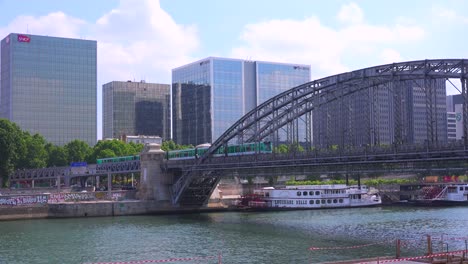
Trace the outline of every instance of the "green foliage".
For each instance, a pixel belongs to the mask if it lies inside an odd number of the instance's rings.
[[[97,158],[120,156],[126,156],[139,154],[143,148],[143,144],[139,144],[131,143],[127,144],[119,140],[100,141],[92,149],[86,142],[79,140],[74,140],[62,147],[47,142],[44,137],[38,134],[32,135],[28,132],[24,132],[14,123],[6,119],[0,119],[0,186],[6,186],[9,175],[18,169],[39,168],[57,166],[66,166],[73,162],[87,161],[89,163],[95,163]],[[192,146],[182,146],[176,145],[176,147],[182,147],[186,148]]]
[[[23,132],[23,138],[26,147],[25,152],[21,157],[16,167],[17,169],[25,168],[29,169],[30,168],[42,168],[47,166],[47,161],[49,156],[45,148],[46,144],[46,140],[41,135],[37,134],[32,136],[27,132]]]
[[[72,162],[77,162],[86,161],[91,152],[91,149],[87,143],[83,141],[79,140],[73,140],[64,146],[65,149],[68,156],[68,159],[69,163]]]
[[[139,144],[131,143],[128,144],[122,141],[117,139],[111,140],[102,140],[97,143],[92,150],[88,158],[88,163],[95,163],[96,159],[105,158],[125,156],[136,155],[140,153],[143,147],[143,144]]]
[[[56,166],[56,167],[63,166],[67,166],[68,164],[68,154],[65,148],[48,143],[49,144],[46,144],[45,148],[48,154],[47,167],[51,167]]]
[[[163,142],[161,148],[164,151],[179,150],[193,148],[195,147],[192,145],[181,145],[177,144],[173,141],[172,140],[168,140]]]
[[[274,148],[274,153],[283,154],[285,154],[289,152],[289,150],[288,146],[284,144],[280,144],[280,145]]]
[[[302,152],[306,151],[304,149],[299,143],[295,142],[295,143],[289,145],[283,144],[281,144],[274,148],[273,152],[279,154],[283,154],[297,152]]]
[[[304,148],[297,142],[293,142],[295,143],[289,145],[289,152],[304,152]]]
[[[416,181],[415,179],[371,179],[364,181],[365,182],[363,183],[369,186],[376,186],[390,184],[405,184],[412,183]]]
[[[22,133],[20,128],[15,124],[6,119],[0,119],[0,186],[4,186],[7,180],[9,175],[15,170],[16,165],[18,161],[25,151],[24,141],[22,138]]]

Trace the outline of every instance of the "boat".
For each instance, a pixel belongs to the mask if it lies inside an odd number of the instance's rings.
[[[450,205],[468,205],[468,183],[450,183],[452,184],[437,185],[425,186],[421,188],[418,192],[407,201],[408,204],[423,205],[430,205],[435,206],[439,205],[443,206]]]
[[[370,193],[368,187],[364,185],[358,186],[350,186],[343,184],[335,184],[333,185],[304,185],[277,187],[266,187],[254,190],[253,194],[244,196],[239,205],[241,206],[252,208],[279,209],[309,209],[332,208],[363,207],[380,205],[382,202],[379,195]]]

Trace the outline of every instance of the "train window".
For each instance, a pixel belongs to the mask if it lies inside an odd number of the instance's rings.
[[[305,196],[307,196],[308,192],[306,191],[304,191],[303,194]]]
[[[301,196],[301,192],[299,190],[297,193],[297,196]]]

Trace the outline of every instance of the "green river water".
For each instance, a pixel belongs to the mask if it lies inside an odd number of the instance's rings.
[[[384,256],[393,256],[395,252],[394,240],[398,238],[404,241],[402,251],[403,256],[412,256],[424,254],[427,248],[426,235],[431,235],[434,239],[434,251],[465,249],[465,237],[468,237],[468,207],[434,208],[406,207],[392,207],[384,207],[273,212],[235,212],[196,214],[62,219],[28,220],[0,222],[0,263],[70,263],[125,262],[143,260],[166,260],[172,258],[215,257],[211,259],[171,262],[175,263],[218,263],[220,255],[223,263],[317,263],[328,261]],[[310,250],[311,247],[340,247],[333,250]],[[357,248],[341,248],[380,242],[372,246]]]

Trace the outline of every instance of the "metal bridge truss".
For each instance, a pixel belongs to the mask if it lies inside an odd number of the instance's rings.
[[[55,179],[63,179],[66,184],[66,186],[70,179],[78,177],[88,177],[102,175],[115,174],[119,174],[135,172],[140,172],[140,160],[133,160],[129,161],[120,162],[99,164],[93,165],[89,165],[87,169],[87,173],[81,174],[74,174],[71,169],[71,167],[52,167],[48,168],[32,169],[18,170],[13,173],[9,178],[9,182],[24,181],[38,180]]]
[[[284,154],[269,154],[247,155],[220,157],[209,157],[203,164],[193,167],[194,160],[186,160],[170,164],[167,169],[176,169],[198,173],[210,171],[223,176],[229,176],[229,174],[249,176],[272,176],[271,172],[276,172],[282,175],[333,174],[345,174],[386,173],[390,172],[397,173],[416,173],[420,172],[429,173],[443,172],[447,174],[456,173],[467,173],[468,150],[463,144],[433,147],[429,148],[423,145],[416,145],[395,147],[369,148],[364,147],[343,151],[339,149],[335,150],[317,150],[310,152],[300,152]]]
[[[436,139],[433,126],[436,112],[434,93],[433,80],[455,78],[460,79],[464,102],[463,106],[464,142],[467,146],[468,107],[467,80],[467,63],[462,59],[448,59],[446,60],[427,60],[396,63],[367,68],[328,77],[313,81],[288,90],[270,99],[248,113],[240,119],[220,136],[203,156],[198,159],[191,169],[182,174],[173,186],[172,193],[173,203],[185,205],[189,200],[192,205],[204,206],[208,200],[219,179],[220,175],[213,172],[198,173],[197,167],[201,166],[218,148],[231,142],[259,142],[267,138],[275,132],[316,109],[329,105],[333,102],[346,102],[346,99],[357,93],[367,90],[396,89],[402,81],[423,80],[426,103],[426,110],[428,129],[428,143],[436,143]],[[402,144],[402,129],[401,110],[401,92],[394,92],[395,105],[394,122],[394,144]],[[374,144],[378,144],[379,136],[374,128],[369,127],[368,135],[372,136]],[[375,94],[370,107],[379,107]],[[346,111],[353,111],[347,104],[340,107],[347,107]]]

